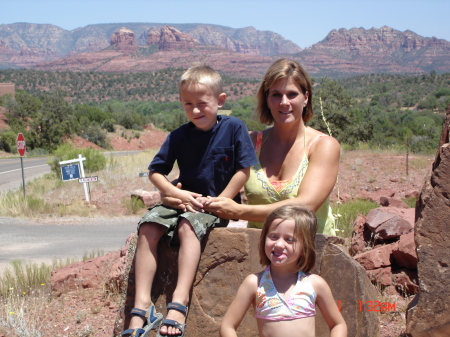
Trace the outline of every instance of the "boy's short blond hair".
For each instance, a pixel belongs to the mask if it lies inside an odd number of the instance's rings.
[[[196,63],[185,71],[181,77],[179,85],[179,91],[183,87],[195,84],[201,84],[206,86],[210,88],[217,97],[223,92],[222,88],[223,84],[221,75],[211,67],[200,63]]]

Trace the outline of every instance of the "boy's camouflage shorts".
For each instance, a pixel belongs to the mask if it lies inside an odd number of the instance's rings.
[[[167,227],[166,235],[167,235],[171,243],[178,244],[177,229],[176,231],[180,218],[184,218],[190,222],[199,240],[202,241],[202,239],[205,235],[208,229],[216,227],[227,227],[229,220],[225,220],[207,212],[203,213],[199,212],[194,213],[192,212],[185,212],[181,210],[171,208],[161,205],[157,205],[148,209],[148,211],[139,221],[137,229],[139,231],[140,226],[144,223],[157,223],[166,227]]]

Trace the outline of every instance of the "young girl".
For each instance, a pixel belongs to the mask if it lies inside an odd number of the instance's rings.
[[[330,337],[347,336],[347,326],[335,303],[330,288],[324,279],[317,275],[308,273],[314,268],[316,256],[314,243],[317,226],[317,220],[312,212],[300,206],[286,205],[276,209],[267,217],[262,230],[259,246],[260,263],[267,266],[264,271],[257,274],[251,274],[242,283],[235,298],[227,311],[221,324],[220,333],[221,337],[237,336],[236,331],[251,304],[255,307],[259,336],[265,337],[298,336],[306,337],[315,336],[315,314],[317,305],[330,329]]]

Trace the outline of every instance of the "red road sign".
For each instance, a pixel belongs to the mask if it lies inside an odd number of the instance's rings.
[[[22,133],[18,133],[16,143],[17,145],[17,149],[20,156],[22,157],[25,155],[26,147],[25,139]]]

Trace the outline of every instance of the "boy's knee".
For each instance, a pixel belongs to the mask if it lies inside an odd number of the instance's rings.
[[[145,236],[148,240],[150,239],[159,240],[164,234],[166,230],[167,229],[163,226],[156,223],[144,223],[140,225],[138,236],[140,237]]]
[[[178,227],[178,231],[179,235],[189,234],[190,233],[195,233],[195,232],[192,225],[191,224],[187,219],[183,218],[179,220]]]

